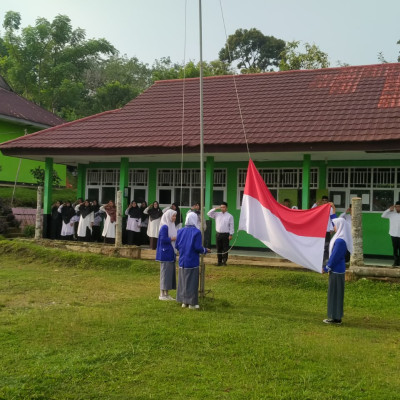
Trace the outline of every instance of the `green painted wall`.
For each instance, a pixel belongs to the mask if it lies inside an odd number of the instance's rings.
[[[0,181],[14,183],[19,165],[20,159],[15,157],[10,157],[3,155],[0,151],[0,166],[2,167],[0,173]],[[22,159],[17,181],[19,183],[24,183],[35,184],[36,180],[31,175],[30,170],[39,166],[44,169],[46,163],[37,161]],[[17,138],[24,135],[25,131],[23,126],[0,121],[0,143]],[[66,182],[66,167],[62,165],[56,165],[55,163],[54,168],[61,179],[60,185],[65,186]],[[28,133],[32,133],[36,130],[28,129]]]

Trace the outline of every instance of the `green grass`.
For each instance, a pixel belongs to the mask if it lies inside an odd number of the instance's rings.
[[[14,207],[36,207],[37,201],[37,187],[24,187],[18,186],[15,191],[14,202]],[[57,188],[53,188],[52,193],[52,202],[59,200],[65,201],[68,200],[72,201],[72,202],[76,200],[76,189]],[[0,186],[0,198],[2,199],[11,200],[13,191],[13,187]]]
[[[400,285],[364,280],[346,283],[344,325],[328,326],[322,323],[326,310],[327,276],[309,272],[299,272],[238,266],[223,268],[207,267],[206,287],[212,291],[201,304],[201,311],[184,310],[176,303],[159,301],[159,267],[157,262],[111,258],[94,255],[83,255],[16,242],[0,241],[0,399],[395,399],[400,397],[400,378],[398,372],[400,361]]]

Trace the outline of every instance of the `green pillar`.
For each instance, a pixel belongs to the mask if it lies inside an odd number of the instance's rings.
[[[205,195],[205,213],[206,213],[212,208],[213,202],[213,193],[214,171],[214,157],[210,156],[209,155],[206,159],[206,174]]]
[[[45,171],[44,186],[43,209],[43,213],[46,214],[51,214],[52,198],[52,189],[53,167],[53,158],[46,158],[45,161]]]
[[[159,200],[156,195],[157,195],[157,169],[156,165],[153,164],[149,166],[149,175],[148,180],[149,178],[148,189],[148,197],[147,201],[148,205],[152,204],[155,200],[159,201]]]
[[[126,157],[122,157],[120,161],[120,177],[119,188],[122,192],[122,213],[124,213],[127,207],[127,202],[131,200],[124,196],[126,195],[125,194],[124,189],[128,188],[129,178],[129,159]]]
[[[319,176],[318,189],[326,189],[327,185],[327,163],[323,163],[325,164],[321,164],[319,168]]]
[[[85,194],[86,174],[86,165],[80,164],[78,164],[78,168],[77,187],[77,198],[80,198],[85,199]]]
[[[310,176],[311,156],[308,154],[304,154],[303,157],[303,164],[302,185],[302,209],[308,209],[309,207],[310,195]]]

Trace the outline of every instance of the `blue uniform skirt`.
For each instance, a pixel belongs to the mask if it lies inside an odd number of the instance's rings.
[[[176,273],[175,262],[173,261],[163,261],[165,262],[160,262],[160,290],[169,290],[176,289]]]
[[[178,286],[176,300],[181,303],[191,305],[198,305],[198,297],[199,275],[199,267],[191,268],[184,268],[180,267],[179,270],[178,282]]]

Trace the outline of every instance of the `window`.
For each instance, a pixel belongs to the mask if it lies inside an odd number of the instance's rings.
[[[338,209],[345,210],[351,202],[351,198],[359,196],[362,200],[362,211],[369,211],[382,212],[395,202],[396,195],[400,196],[400,168],[390,167],[343,167],[341,168],[328,168],[328,187],[332,201],[333,201]],[[345,199],[343,205],[343,196]]]
[[[175,202],[184,207],[189,207],[195,202],[200,202],[201,179],[200,169],[159,169],[157,175],[157,183],[159,204],[165,206]],[[213,201],[226,198],[226,169],[214,169],[213,186]],[[204,172],[204,179],[206,178]],[[221,204],[219,202],[214,204]]]

